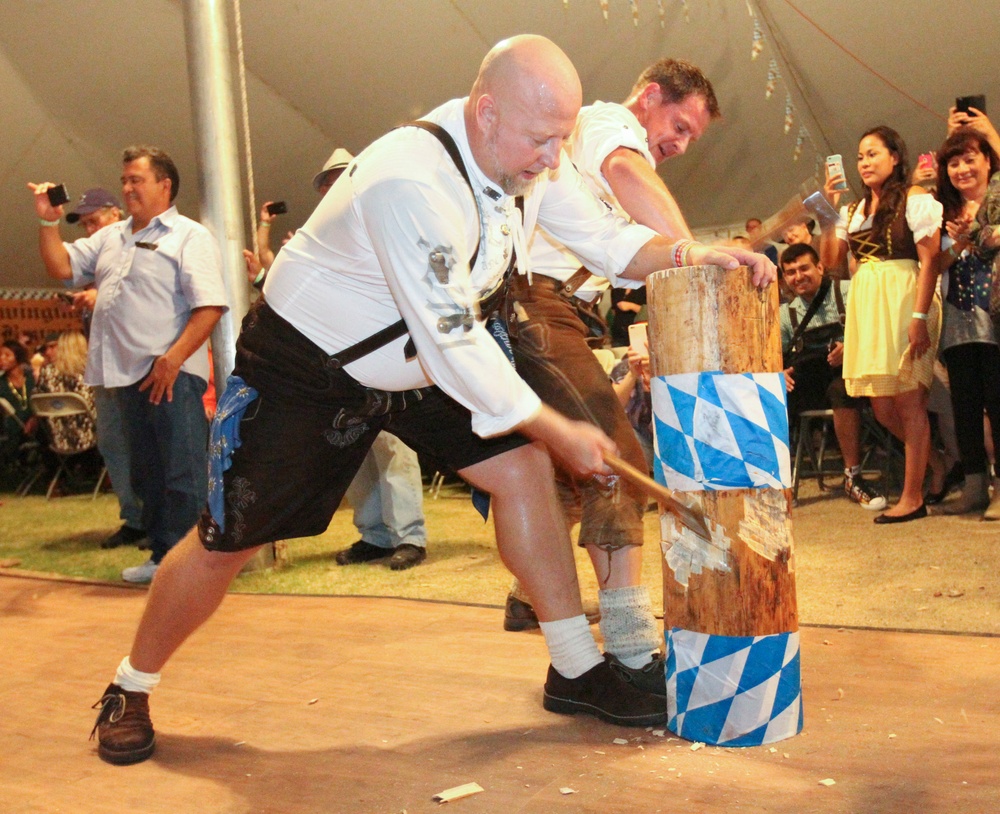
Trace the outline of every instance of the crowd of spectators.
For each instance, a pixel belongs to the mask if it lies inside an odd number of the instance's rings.
[[[779,244],[768,242],[761,248],[779,264],[781,285],[781,331],[788,402],[793,428],[802,410],[832,410],[835,435],[844,461],[844,491],[857,504],[872,510],[887,509],[887,498],[861,476],[862,415],[867,410],[903,445],[905,465],[903,492],[897,504],[874,519],[880,523],[904,522],[926,516],[928,506],[943,502],[950,492],[962,485],[962,496],[943,507],[946,514],[982,513],[985,519],[1000,519],[1000,473],[995,454],[1000,445],[1000,260],[1000,137],[985,113],[974,108],[966,112],[950,110],[947,139],[935,153],[911,172],[906,145],[896,131],[884,126],[871,129],[860,138],[857,165],[863,191],[862,199],[839,208],[839,222],[822,230],[806,216],[786,226]],[[648,448],[651,442],[642,407],[643,361],[632,352],[615,373],[638,434]],[[644,296],[613,295],[608,317],[613,345],[628,346],[628,326],[643,317]],[[732,243],[746,246],[761,235],[762,220],[752,216]],[[823,193],[838,208],[844,177],[828,175]],[[935,398],[932,389],[941,388],[946,398]]]

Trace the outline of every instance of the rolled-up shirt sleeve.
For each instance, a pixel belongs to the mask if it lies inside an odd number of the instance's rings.
[[[390,290],[418,352],[418,360],[432,382],[472,412],[472,430],[483,438],[508,432],[537,413],[541,401],[518,375],[495,340],[491,337],[477,317],[476,304],[477,293],[470,280],[469,260],[475,248],[463,226],[470,218],[451,190],[437,188],[414,180],[404,187],[390,182],[372,183],[351,204],[366,230]]]
[[[646,226],[630,223],[616,215],[588,189],[580,175],[568,159],[563,159],[557,176],[553,177],[545,190],[538,212],[538,224],[573,252],[591,272],[607,278],[615,287],[630,288],[641,287],[645,282],[619,277],[643,246],[658,235]]]
[[[226,294],[222,275],[221,254],[217,243],[211,233],[203,229],[193,230],[184,242],[179,259],[178,282],[186,301],[191,309],[209,306],[217,306],[228,310]]]
[[[94,283],[97,262],[105,241],[112,230],[103,229],[88,237],[79,239],[73,242],[63,242],[70,259],[72,274],[72,280],[66,284],[73,287],[80,287]]]

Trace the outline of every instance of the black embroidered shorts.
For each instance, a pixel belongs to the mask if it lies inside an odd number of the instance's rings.
[[[439,469],[457,471],[528,443],[519,433],[484,440],[472,432],[470,412],[435,386],[410,391],[388,392],[364,387],[333,363],[328,355],[260,300],[246,316],[239,339],[234,373],[259,393],[247,406],[239,423],[240,446],[231,452],[231,466],[223,475],[224,523],[217,522],[207,508],[198,523],[200,539],[207,550],[236,551],[283,539],[317,535],[325,531],[379,431],[390,431],[419,453],[433,460]]]

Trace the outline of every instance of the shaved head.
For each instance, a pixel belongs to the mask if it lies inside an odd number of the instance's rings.
[[[466,105],[465,116],[470,145],[481,169],[508,194],[523,194],[541,172],[558,167],[562,144],[572,131],[582,102],[582,88],[576,71],[566,54],[550,40],[537,35],[521,35],[500,42],[485,56]]]
[[[576,70],[565,53],[549,39],[535,35],[519,35],[500,42],[486,55],[472,90],[472,99],[487,93],[505,101],[509,98],[538,109],[555,112],[567,106],[579,108],[582,103],[582,88]]]

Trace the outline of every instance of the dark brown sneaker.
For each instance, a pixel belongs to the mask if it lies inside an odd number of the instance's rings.
[[[101,707],[90,736],[91,741],[97,734],[99,742],[98,752],[100,757],[107,762],[118,765],[127,765],[140,762],[151,756],[155,747],[155,736],[149,713],[148,693],[128,691],[113,683],[108,687],[103,696],[92,708]]]
[[[394,549],[375,546],[360,539],[349,547],[336,552],[335,559],[338,565],[358,564],[386,558],[392,555]]]
[[[568,680],[550,665],[544,689],[543,706],[546,710],[562,714],[587,713],[610,723],[626,726],[649,726],[664,722],[667,716],[666,697],[642,691],[611,666],[610,660],[606,654],[604,661],[577,678]]]

